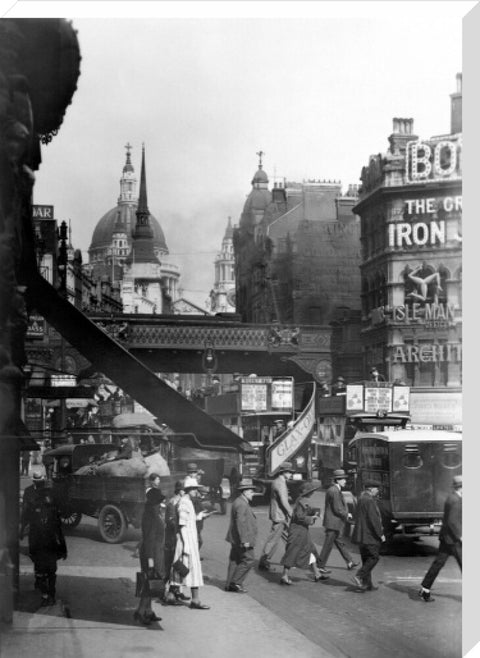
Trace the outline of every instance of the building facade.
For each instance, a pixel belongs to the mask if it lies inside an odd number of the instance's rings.
[[[236,309],[244,322],[264,323],[275,325],[297,325],[334,326],[331,357],[320,364],[312,364],[311,372],[318,381],[330,383],[333,377],[341,374],[351,379],[358,379],[361,375],[361,352],[359,339],[360,301],[360,221],[351,210],[358,200],[356,186],[350,186],[346,194],[342,194],[342,187],[339,181],[310,180],[299,183],[287,182],[275,183],[272,191],[268,189],[268,178],[260,160],[259,167],[252,180],[252,189],[245,203],[238,227],[234,231]]]
[[[364,372],[375,365],[388,381],[400,381],[412,387],[412,422],[430,425],[455,425],[461,423],[462,339],[462,169],[461,74],[457,78],[457,90],[451,97],[451,124],[450,133],[420,140],[413,132],[413,119],[394,118],[387,153],[372,156],[362,171],[359,201],[353,210],[361,217],[361,235],[362,337]]]

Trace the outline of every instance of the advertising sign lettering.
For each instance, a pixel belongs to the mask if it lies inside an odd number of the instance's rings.
[[[315,421],[315,387],[314,385],[311,399],[292,427],[278,437],[272,445],[267,448],[266,461],[270,475],[274,475],[281,463],[287,460],[293,456],[311,436]]]
[[[53,387],[76,386],[76,375],[70,375],[64,374],[66,375],[51,375],[51,386]]]
[[[365,411],[369,413],[386,412],[388,413],[392,411],[392,388],[374,387],[365,387]]]
[[[459,343],[453,343],[437,344],[426,343],[422,344],[402,345],[396,345],[391,348],[392,359],[392,363],[420,363],[435,362],[439,363],[444,362],[461,362],[462,358],[462,345]]]
[[[408,183],[416,183],[420,181],[453,179],[460,178],[462,174],[461,163],[462,141],[461,137],[451,137],[447,140],[442,138],[425,141],[413,141],[407,143],[406,152],[406,178]]]
[[[293,406],[293,379],[286,379],[284,380],[273,380],[271,387],[271,405],[272,411],[279,410],[292,410]]]
[[[54,205],[42,205],[34,204],[32,207],[32,215],[33,219],[47,219],[51,220],[54,219]]]
[[[258,412],[267,410],[267,384],[248,384],[242,382],[241,391],[241,411],[253,411]]]
[[[45,322],[43,317],[38,315],[30,315],[27,330],[27,336],[30,338],[43,338],[45,331]]]
[[[410,223],[406,222],[392,223],[388,225],[389,247],[424,246],[433,246],[437,244],[444,244],[446,240],[446,228],[444,220],[439,221],[431,220],[429,223],[423,222]]]

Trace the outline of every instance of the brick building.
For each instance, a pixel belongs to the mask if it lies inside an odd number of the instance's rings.
[[[340,181],[311,180],[300,183],[287,182],[275,183],[272,190],[268,189],[268,178],[260,159],[259,167],[252,180],[252,189],[245,203],[238,227],[234,231],[236,298],[237,311],[244,322],[289,325],[312,325],[332,328],[332,350],[330,360],[312,366],[311,371],[317,380],[330,383],[333,374],[355,379],[361,376],[361,364],[359,335],[360,307],[360,221],[351,210],[358,200],[356,186],[350,186],[346,194],[342,194]]]

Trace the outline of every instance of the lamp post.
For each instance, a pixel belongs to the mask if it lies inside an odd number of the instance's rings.
[[[68,256],[67,247],[68,231],[66,222],[63,220],[58,231],[59,245],[57,266],[59,274],[59,293],[64,299],[68,299],[67,288],[67,278]],[[66,425],[66,402],[64,398],[60,399],[60,407],[59,430],[64,429]],[[62,334],[60,340],[60,346],[61,368],[62,372],[65,372],[65,341]]]

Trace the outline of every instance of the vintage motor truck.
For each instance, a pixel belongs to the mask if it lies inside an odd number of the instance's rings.
[[[109,543],[118,543],[125,539],[128,526],[140,527],[145,500],[145,477],[136,477],[77,474],[78,469],[89,464],[115,449],[111,443],[93,444],[63,445],[46,452],[43,459],[47,475],[52,484],[55,498],[59,506],[62,522],[68,527],[74,527],[79,524],[83,515],[98,519],[98,529],[103,540]],[[173,495],[175,481],[184,479],[186,471],[182,468],[183,464],[177,464],[182,470],[170,471],[170,475],[161,476],[161,491],[167,498]],[[208,473],[211,478],[215,479],[215,464],[217,460],[212,460]],[[218,466],[217,472],[221,473],[224,464]],[[209,486],[209,482],[204,481],[205,486]],[[221,483],[214,481],[217,486]]]

